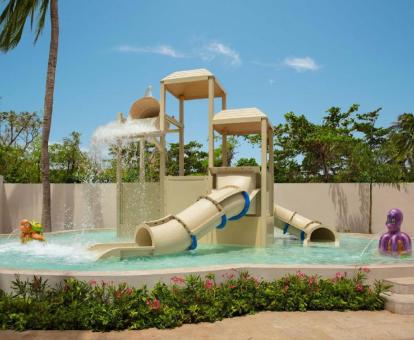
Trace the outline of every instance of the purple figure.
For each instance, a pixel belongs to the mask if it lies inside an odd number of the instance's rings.
[[[412,250],[410,237],[405,233],[400,231],[401,226],[403,219],[403,214],[400,209],[394,208],[389,211],[387,215],[387,219],[386,224],[388,231],[382,235],[379,241],[379,250],[382,254],[391,255],[410,255]]]

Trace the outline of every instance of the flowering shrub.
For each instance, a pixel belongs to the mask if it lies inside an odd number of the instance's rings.
[[[366,269],[360,269],[351,279],[343,273],[337,273],[333,279],[323,279],[316,275],[309,276],[301,272],[272,281],[264,281],[251,276],[247,272],[224,274],[219,283],[213,275],[207,275],[204,279],[198,276],[172,277],[170,286],[159,282],[153,289],[128,287],[125,283],[117,285],[112,283],[91,281],[87,282],[69,279],[57,287],[50,287],[43,279],[36,277],[30,281],[21,281],[18,277],[13,283],[13,294],[8,294],[0,290],[0,328],[21,330],[30,329],[89,329],[101,331],[128,329],[142,329],[151,327],[168,328],[179,326],[185,323],[211,322],[225,318],[268,310],[273,311],[340,310],[383,310],[384,302],[379,294],[389,289],[382,281],[377,281],[372,287],[366,284]]]

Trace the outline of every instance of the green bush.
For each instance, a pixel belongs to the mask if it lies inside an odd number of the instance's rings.
[[[85,282],[74,279],[68,279],[58,286],[52,287],[38,276],[29,281],[23,281],[18,278],[13,282],[12,293],[6,293],[0,290],[0,328],[17,330],[36,329],[89,329],[99,331],[130,329],[141,329],[153,327],[162,328],[176,327],[186,323],[213,322],[224,318],[264,311],[351,310],[382,310],[385,303],[379,294],[390,289],[381,281],[376,281],[373,286],[367,285],[364,270],[360,269],[352,279],[339,272],[334,279],[324,279],[317,276],[308,276],[300,272],[269,282],[260,280],[251,276],[246,272],[237,273],[233,271],[224,275],[218,284],[214,275],[207,275],[204,279],[198,276],[172,277],[170,286],[159,282],[153,289],[128,287],[125,283],[117,285],[110,283]]]

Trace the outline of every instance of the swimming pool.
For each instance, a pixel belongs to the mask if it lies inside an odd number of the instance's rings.
[[[87,250],[88,246],[96,243],[116,241],[116,232],[111,230],[86,230],[47,234],[47,242],[43,243],[34,241],[26,244],[21,244],[17,236],[0,237],[0,268],[7,269],[52,270],[77,271],[129,271],[162,269],[207,267],[217,265],[257,264],[298,265],[351,265],[360,266],[374,264],[414,264],[414,257],[408,257],[398,258],[379,255],[377,248],[378,239],[353,236],[345,234],[340,234],[340,247],[335,247],[325,244],[319,244],[307,247],[303,247],[300,241],[294,240],[284,237],[279,233],[275,234],[275,243],[267,248],[258,248],[224,245],[206,245],[200,244],[196,250],[172,255],[123,259],[113,258],[96,261],[95,254]]]

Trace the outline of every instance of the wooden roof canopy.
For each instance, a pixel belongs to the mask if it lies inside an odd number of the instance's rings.
[[[268,129],[272,130],[272,127],[268,119],[267,115],[256,108],[244,108],[240,109],[234,109],[224,110],[219,112],[214,116],[213,121],[213,129],[221,134],[236,135],[261,134],[261,124],[262,120],[266,120],[268,127]]]
[[[208,98],[208,78],[214,78],[214,97],[223,97],[226,93],[224,89],[212,73],[206,69],[196,69],[194,70],[180,71],[172,73],[161,80],[161,81],[165,86],[166,90],[178,99],[183,98],[184,100],[203,99]]]

